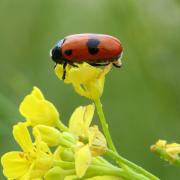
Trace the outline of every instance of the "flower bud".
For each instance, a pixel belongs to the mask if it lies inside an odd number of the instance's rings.
[[[33,128],[33,133],[35,137],[39,137],[38,136],[42,139],[43,142],[44,140],[45,144],[46,142],[48,146],[55,146],[59,145],[60,142],[62,138],[62,134],[55,128],[43,125],[38,125]]]

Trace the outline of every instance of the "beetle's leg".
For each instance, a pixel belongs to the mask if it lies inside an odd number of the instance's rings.
[[[78,67],[78,65],[76,65],[74,63],[70,64],[70,65],[74,67]]]
[[[66,61],[63,65],[63,74],[62,79],[65,80],[66,74],[66,69],[67,63]]]
[[[79,67],[77,65],[72,62],[68,61],[68,65],[69,64],[74,67]]]
[[[122,63],[120,59],[117,60],[112,63],[113,65],[114,66],[118,68],[121,68],[122,67]]]
[[[112,63],[114,67],[121,68],[122,67],[121,63],[120,65],[115,63]]]

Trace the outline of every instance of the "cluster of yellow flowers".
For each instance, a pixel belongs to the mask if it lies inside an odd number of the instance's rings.
[[[14,151],[4,154],[1,159],[4,175],[9,179],[22,179],[20,180],[39,179],[44,178],[48,180],[53,179],[62,179],[71,175],[75,176],[79,178],[83,177],[89,167],[97,166],[101,167],[102,162],[101,158],[93,158],[105,153],[107,147],[105,138],[99,130],[97,126],[90,126],[94,112],[94,105],[82,106],[78,107],[73,113],[69,121],[69,127],[65,127],[60,120],[60,116],[54,105],[45,99],[41,91],[36,87],[34,87],[32,93],[26,96],[20,106],[20,113],[25,117],[26,121],[24,122],[20,122],[13,127],[13,136],[23,151]],[[53,153],[51,147],[56,147]],[[89,176],[87,171],[87,177]]]
[[[5,153],[1,158],[1,163],[3,167],[4,176],[6,176],[8,180],[71,180],[75,179],[108,180],[120,180],[124,179],[129,180],[160,180],[157,177],[140,167],[124,158],[119,155],[114,145],[108,129],[108,125],[105,119],[100,99],[98,99],[102,96],[105,79],[105,75],[111,70],[112,64],[108,65],[103,68],[96,68],[86,63],[78,64],[78,68],[68,65],[66,68],[66,77],[64,82],[72,85],[77,93],[96,102],[86,106],[81,106],[75,109],[69,120],[69,125],[67,126],[62,123],[59,112],[52,103],[45,99],[41,91],[36,87],[34,87],[31,93],[26,96],[20,105],[19,110],[25,121],[17,123],[13,128],[13,135],[15,140],[19,145],[22,150],[20,151],[13,151]],[[95,109],[95,105],[103,129],[103,133],[101,133],[97,125],[91,125]],[[62,65],[56,65],[55,72],[59,79],[62,79],[64,69]],[[114,165],[101,156],[105,154],[116,161],[117,166]],[[157,149],[161,143],[155,145],[152,149]],[[168,151],[172,148],[166,144],[162,147],[170,148]],[[179,152],[179,145],[178,147],[178,154]]]
[[[151,146],[151,151],[156,153],[157,154],[163,159],[167,161],[172,164],[180,166],[180,155],[179,157],[180,151],[180,144],[176,143],[174,143],[168,144],[166,140],[158,140],[155,144]]]
[[[17,123],[13,128],[13,135],[16,141],[22,149],[21,151],[14,151],[6,153],[2,156],[1,160],[4,175],[10,180],[43,180],[41,179],[49,180],[53,180],[85,178],[90,178],[96,176],[97,180],[99,175],[112,175],[117,172],[117,167],[114,166],[100,156],[106,152],[107,147],[106,140],[103,134],[99,130],[97,125],[90,126],[92,121],[95,108],[93,104],[76,108],[69,120],[69,127],[65,126],[60,119],[60,114],[52,103],[45,99],[41,91],[36,87],[34,87],[31,93],[25,97],[20,106],[20,112],[26,121]],[[105,75],[110,69],[111,65],[103,69],[95,68],[85,63],[78,68],[74,68],[68,66],[65,83],[72,83],[74,89],[81,95],[93,99],[99,98],[103,91]],[[58,77],[61,79],[63,70],[61,65],[57,65],[55,71]],[[115,177],[109,176],[102,176],[106,179],[115,179]]]

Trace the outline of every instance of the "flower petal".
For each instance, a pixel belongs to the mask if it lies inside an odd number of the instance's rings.
[[[32,163],[29,168],[27,172],[25,173],[23,177],[20,178],[20,180],[31,180],[32,178],[31,179],[32,170],[34,167],[34,163]]]
[[[94,107],[93,103],[92,105],[85,106],[81,106],[77,108],[76,108],[71,117],[69,123],[69,127],[70,131],[74,133],[78,136],[82,136],[87,134],[88,133],[88,129],[92,120],[94,112],[95,107]]]
[[[94,78],[90,81],[85,82],[83,85],[83,88],[87,91],[85,92],[89,94],[87,95],[88,94],[81,95],[84,96],[93,100],[100,98],[103,92],[105,79],[105,75],[109,72],[112,66],[111,64],[107,66],[97,74],[96,78]],[[76,87],[75,90],[77,90]]]
[[[3,155],[1,159],[1,161],[3,168],[3,174],[10,179],[16,179],[22,177],[28,170],[30,166],[30,162],[26,159],[22,152],[14,151],[13,152],[9,152]]]
[[[180,154],[180,144],[176,143],[170,143],[172,144],[167,144],[166,147],[166,152],[170,154],[175,155]]]
[[[79,67],[74,67],[68,64],[66,67],[66,77],[64,81],[66,83],[74,83],[81,84],[85,82],[89,81],[97,77],[97,76],[102,70],[93,66],[89,65],[90,64],[83,62],[85,63],[79,64],[76,65]],[[57,64],[56,69],[55,67],[55,72],[59,79],[62,79],[63,73],[63,65]]]
[[[40,178],[43,178],[44,174],[52,167],[53,160],[53,156],[47,152],[48,153],[39,150],[38,148],[34,158],[33,159],[31,163],[31,165],[27,172],[26,173],[23,177],[22,180],[28,180]]]
[[[35,87],[33,87],[33,89],[31,93],[32,95],[33,96],[40,100],[41,100],[45,99],[42,93],[39,88]]]
[[[32,151],[34,146],[33,145],[31,138],[31,137],[27,128],[25,124],[23,123],[19,123],[16,125],[14,125],[13,130],[13,135],[17,143],[19,144],[23,151],[28,152]]]
[[[97,126],[93,126],[95,127],[90,127],[89,130],[89,144],[92,155],[95,156],[101,155],[105,153],[107,149],[107,145],[106,138],[104,136],[99,130]]]
[[[82,64],[77,67],[79,68],[75,68],[73,67],[68,71],[68,75],[67,78],[73,83],[80,84],[84,84],[82,83],[88,82],[98,77],[98,76],[103,70],[99,68],[97,68],[88,64],[89,63],[82,63]]]
[[[86,145],[83,147],[76,151],[75,156],[75,164],[76,174],[78,178],[79,178],[83,177],[91,162],[92,156],[91,158],[91,154],[88,143],[87,145]]]

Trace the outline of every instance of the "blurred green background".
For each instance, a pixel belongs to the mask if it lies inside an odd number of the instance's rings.
[[[155,0],[147,1],[141,0],[137,1],[133,0],[111,0],[107,1],[103,0],[33,0],[29,1],[17,0],[0,0],[0,109],[0,156],[5,152],[18,149],[11,134],[12,125],[23,119],[18,112],[18,107],[24,96],[29,93],[34,85],[38,86],[44,93],[47,99],[53,102],[61,113],[62,120],[67,123],[68,119],[76,106],[89,104],[90,101],[82,97],[78,96],[70,85],[66,85],[61,81],[58,80],[53,71],[54,63],[50,60],[49,53],[50,48],[60,39],[69,34],[82,33],[87,32],[109,34],[118,37],[122,42],[124,47],[123,68],[119,69],[114,68],[106,79],[105,89],[102,100],[112,136],[116,145],[123,156],[147,169],[161,178],[167,180],[175,180],[180,179],[180,168],[171,166],[166,163],[150,152],[149,148],[158,138],[180,142],[180,48],[180,2],[177,0]],[[5,179],[1,174],[0,179]]]

